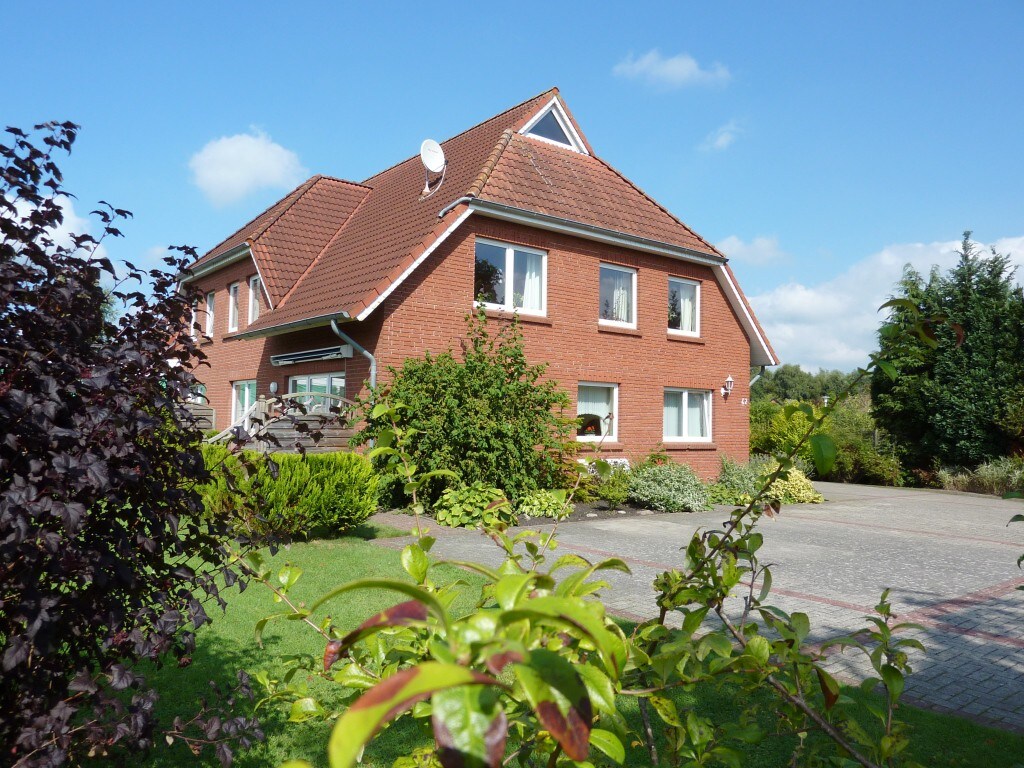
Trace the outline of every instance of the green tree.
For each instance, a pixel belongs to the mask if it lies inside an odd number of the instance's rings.
[[[895,305],[878,333],[882,357],[892,362],[901,375],[894,381],[876,370],[871,384],[875,418],[896,440],[909,466],[926,469],[936,463],[971,467],[1009,452],[1015,438],[1013,426],[1019,406],[1019,384],[1024,378],[1024,294],[1014,282],[1014,271],[1007,256],[992,251],[986,255],[970,239],[970,232],[965,232],[957,265],[944,275],[934,267],[927,280],[908,266],[898,286],[896,298],[907,302]],[[922,314],[949,320],[925,325],[925,339],[906,333]]]
[[[785,364],[775,370],[767,370],[760,376],[751,389],[751,398],[754,402],[765,400],[781,403],[790,400],[804,402],[822,402],[824,397],[832,397],[848,388],[853,380],[855,374],[842,372],[838,370],[821,370],[816,373],[811,373],[794,364]]]

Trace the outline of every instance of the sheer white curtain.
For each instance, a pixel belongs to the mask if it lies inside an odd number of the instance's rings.
[[[710,412],[710,398],[707,393],[689,392],[687,398],[687,436],[693,438],[706,438],[709,434]]]
[[[684,331],[693,332],[696,330],[696,287],[691,285],[682,285],[679,290],[680,302],[680,330]]]
[[[621,270],[603,267],[601,271],[601,317],[616,322],[633,323],[633,273]]]
[[[543,311],[542,279],[542,261],[543,257],[539,254],[517,251],[514,256],[515,260],[514,269],[515,273],[517,308],[529,311]]]
[[[588,415],[595,415],[601,420],[601,434],[614,434],[613,411],[613,387],[580,385],[578,391],[578,402],[577,415],[581,416]]]
[[[677,438],[683,436],[683,410],[682,405],[683,393],[679,392],[665,392],[664,397],[664,410],[663,419],[664,437]]]

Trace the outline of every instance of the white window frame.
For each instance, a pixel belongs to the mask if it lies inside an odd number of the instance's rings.
[[[205,332],[205,336],[212,339],[214,334],[215,308],[215,292],[211,291],[206,293],[205,303],[206,305]]]
[[[637,269],[610,263],[601,262],[599,266],[598,295],[598,321],[600,325],[623,328],[633,329],[637,328],[638,299],[637,280]],[[609,269],[627,273],[631,275],[632,300],[631,304],[632,314],[631,321],[625,322],[602,318],[600,316],[601,309],[600,296],[600,270]]]
[[[713,412],[714,404],[713,390],[707,390],[688,388],[665,387],[663,397],[663,416],[662,421],[664,434],[664,394],[681,394],[681,411],[684,415],[684,426],[686,423],[685,416],[687,412],[688,400],[690,393],[707,397],[707,405],[708,435],[704,437],[674,436],[663,434],[663,442],[676,444],[683,443],[711,443],[713,439]]]
[[[608,433],[601,436],[591,435],[577,435],[577,441],[582,442],[596,442],[600,441],[609,442],[618,442],[619,404],[619,384],[608,382],[579,381],[577,387],[577,416],[579,416],[579,388],[583,386],[596,387],[612,389],[612,430]]]
[[[669,277],[668,282],[668,291],[670,295],[673,282],[687,285],[691,285],[695,287],[695,326],[693,331],[689,331],[668,327],[668,333],[679,336],[694,337],[700,337],[701,317],[701,283],[698,281],[677,277]]]
[[[259,275],[254,275],[249,278],[248,284],[249,288],[248,309],[248,325],[253,323],[259,318],[259,296],[261,289],[261,283]]]
[[[228,331],[233,332],[238,330],[239,313],[239,297],[240,283],[236,282],[228,285],[228,298],[229,302],[228,311]]]
[[[238,419],[256,402],[256,380],[238,380],[231,382],[231,424],[235,424]],[[247,391],[250,384],[252,385],[252,402],[244,403],[239,403],[239,390]],[[243,426],[248,427],[248,418]]]
[[[290,376],[288,380],[288,395],[305,394],[311,394],[308,389],[308,380],[314,377],[326,377],[328,381],[327,387],[328,393],[331,393],[331,379],[341,379],[343,392],[345,391],[347,384],[345,371],[333,371],[331,372],[303,374]],[[307,380],[307,389],[305,393],[298,393],[293,390],[293,383],[300,380]],[[311,412],[315,410],[315,405],[312,406],[308,403],[306,403],[307,410]],[[342,404],[336,403],[340,406]]]
[[[199,306],[198,298],[192,303],[189,330],[189,335],[194,340],[198,340],[199,332],[197,329]]]
[[[475,281],[476,257],[475,252],[476,244],[479,243],[505,249],[505,302],[501,304],[474,301],[474,306],[535,317],[546,317],[547,301],[547,270],[548,256],[547,251],[539,249],[493,240],[487,238],[477,237],[474,243],[474,285]],[[537,310],[518,308],[513,307],[512,277],[514,273],[514,255],[517,251],[541,256],[541,278],[542,282],[541,299],[541,310]]]
[[[551,101],[528,121],[518,133],[528,135],[532,138],[558,147],[571,150],[586,155],[590,154],[580,135],[576,130],[557,97],[553,97]],[[550,112],[554,113],[555,119],[571,143],[567,144],[531,133],[533,127]]]

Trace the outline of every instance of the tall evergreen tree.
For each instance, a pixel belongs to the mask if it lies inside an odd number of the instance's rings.
[[[908,465],[925,468],[937,461],[943,465],[972,466],[1009,452],[1018,436],[1013,434],[1014,415],[1020,408],[1020,384],[1024,379],[1024,294],[1014,282],[1014,271],[1008,258],[993,251],[985,254],[970,240],[970,231],[964,235],[957,265],[943,276],[935,267],[927,280],[908,266],[897,288],[897,298],[911,300],[924,316],[940,315],[948,317],[949,323],[932,327],[936,347],[905,332],[918,320],[908,308],[896,306],[878,331],[882,355],[893,362],[900,375],[894,382],[877,370],[871,385],[876,419],[898,440]]]

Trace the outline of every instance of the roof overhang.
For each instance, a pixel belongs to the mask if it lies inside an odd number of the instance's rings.
[[[280,335],[310,328],[328,326],[332,321],[347,322],[352,319],[347,312],[339,311],[332,313],[274,326],[269,326],[240,332],[230,335],[229,339],[247,339]]]
[[[251,256],[250,244],[245,242],[216,256],[208,261],[196,267],[189,269],[187,273],[183,273],[179,276],[180,282],[187,282],[200,278],[217,270]]]

